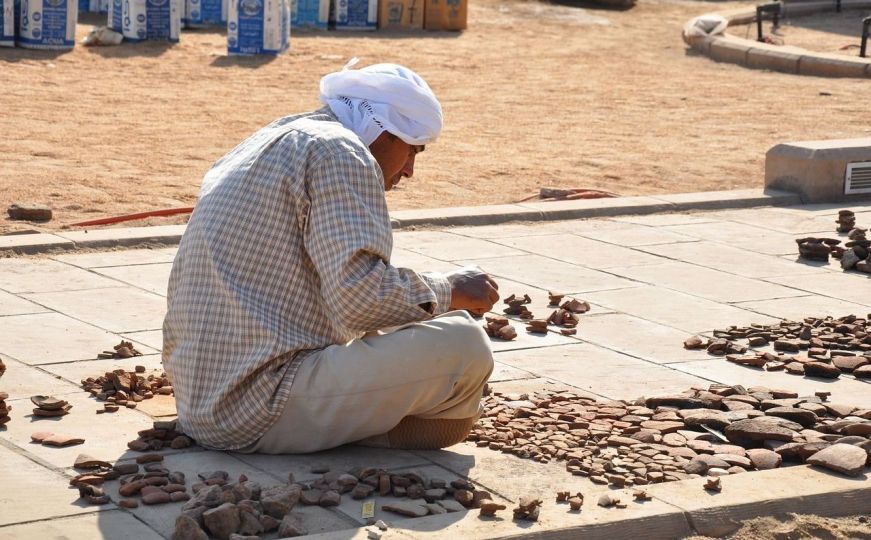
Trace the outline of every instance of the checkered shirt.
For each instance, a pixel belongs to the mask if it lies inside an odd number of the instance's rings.
[[[282,118],[258,131],[217,162],[206,175],[201,196],[182,239],[171,272],[168,291],[168,310],[163,327],[163,363],[174,387],[180,427],[206,448],[236,450],[256,442],[281,415],[300,362],[311,352],[358,338],[365,332],[427,319],[448,310],[451,286],[443,276],[422,274],[391,266],[392,234],[380,167],[362,141],[338,122],[328,108],[314,112]]]

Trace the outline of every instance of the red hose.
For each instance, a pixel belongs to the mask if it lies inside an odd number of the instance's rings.
[[[193,212],[194,207],[186,207],[184,208],[165,209],[112,217],[93,220],[71,224],[70,226],[84,226],[103,225],[119,223],[129,221],[144,219],[149,217],[170,216],[180,214],[188,214]]]

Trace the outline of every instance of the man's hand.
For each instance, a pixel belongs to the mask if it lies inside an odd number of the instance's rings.
[[[481,316],[492,308],[495,303],[499,300],[498,285],[493,279],[476,266],[467,266],[447,274],[445,276],[451,284],[452,292],[450,310],[465,309],[475,316]]]

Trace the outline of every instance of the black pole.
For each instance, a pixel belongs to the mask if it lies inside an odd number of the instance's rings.
[[[836,0],[836,12],[841,12],[841,0]]]
[[[758,5],[756,7],[757,37],[757,41],[764,42],[762,22],[765,13],[771,13],[774,27],[778,26],[781,7],[780,1],[771,3]]]
[[[871,15],[863,19],[863,23],[862,38],[860,50],[860,57],[866,57],[867,43],[869,35],[869,30],[871,30]]]

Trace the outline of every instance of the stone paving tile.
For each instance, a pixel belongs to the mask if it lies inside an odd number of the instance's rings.
[[[531,302],[525,305],[535,318],[546,318],[559,306],[551,306],[549,300],[549,290],[527,285],[516,281],[501,277],[495,277],[499,289],[500,299],[493,309],[493,313],[506,316],[513,321],[522,321],[517,316],[505,314],[503,310],[507,307],[503,300],[512,294],[521,296],[525,294],[530,296]],[[581,320],[588,317],[615,312],[610,309],[590,302],[591,309],[586,313],[578,315]],[[579,300],[584,300],[584,296],[566,293],[566,299],[573,296]],[[564,290],[554,290],[553,292],[564,293]]]
[[[818,226],[803,233],[788,233],[764,228],[750,224],[731,221],[724,221],[715,225],[709,224],[693,224],[664,227],[660,229],[700,239],[734,246],[746,250],[771,255],[798,254],[797,246],[795,239],[800,236],[814,236],[837,237],[833,229],[829,232],[819,232],[825,230]]]
[[[585,232],[575,233],[580,236],[612,244],[629,247],[684,242],[696,242],[698,238],[669,231],[662,227],[654,227],[643,225],[637,225],[626,223],[612,222],[614,226],[591,232]]]
[[[797,251],[793,254],[779,256],[783,259],[809,268],[815,268],[833,272],[842,273],[843,269],[841,268],[839,260],[832,258],[826,261],[819,261],[800,258]]]
[[[714,223],[720,221],[715,212],[700,212],[696,213],[667,213],[646,215],[628,216],[623,216],[610,218],[611,221],[649,226],[652,227],[664,227],[676,225],[683,225],[705,223]]]
[[[764,281],[742,277],[695,265],[678,261],[671,261],[663,263],[643,266],[617,267],[608,270],[612,273],[638,281],[723,303],[792,297],[805,294],[795,289],[773,285]]]
[[[54,260],[83,268],[95,268],[160,263],[171,263],[174,259],[177,250],[176,246],[167,248],[145,249],[130,249],[114,251],[98,251],[87,253],[77,253],[57,255],[50,257]]]
[[[9,404],[29,409],[33,408],[28,399],[34,395],[61,395],[80,392],[81,388],[39,368],[22,363],[0,354],[0,358],[6,366],[6,371],[0,382],[0,390],[9,394]],[[16,400],[28,400],[23,403],[17,403]]]
[[[695,243],[681,243],[639,247],[638,249],[672,259],[683,261],[746,277],[757,278],[821,273],[826,271],[805,266],[774,256],[761,254],[720,243],[705,240]]]
[[[683,348],[683,340],[689,337],[687,333],[673,328],[652,322],[628,314],[609,314],[583,320],[579,326],[577,337],[584,341],[656,363],[667,363],[680,360],[684,361],[708,357],[706,351],[689,351]]]
[[[95,377],[116,369],[124,369],[128,371],[133,371],[136,365],[144,365],[148,374],[155,370],[162,370],[161,355],[157,354],[145,354],[141,356],[125,359],[117,359],[89,360],[46,365],[42,366],[43,369],[66,380],[75,385],[79,385],[81,380],[90,377]]]
[[[43,259],[9,258],[0,260],[0,289],[14,293],[32,293],[79,290],[122,286],[119,282],[99,275],[92,272],[55,261]]]
[[[548,234],[555,234],[567,232],[571,229],[580,231],[586,227],[595,228],[600,228],[604,227],[603,220],[570,220],[568,221],[525,222],[480,226],[464,226],[445,228],[447,232],[473,238],[490,239]]]
[[[527,371],[518,369],[497,361],[494,364],[494,369],[489,379],[491,383],[510,381],[528,379],[534,378],[535,376]]]
[[[590,300],[621,312],[640,315],[645,319],[691,333],[705,332],[726,326],[748,324],[752,322],[767,323],[776,323],[778,319],[764,317],[758,314],[728,305],[652,286],[645,286],[640,288],[610,291],[605,291],[587,294]]]
[[[249,465],[224,452],[203,451],[201,452],[166,455],[163,462],[165,467],[171,471],[182,471],[185,475],[188,488],[199,480],[197,476],[199,472],[222,470],[229,473],[231,482],[235,482],[243,472],[250,480],[260,483],[263,488],[288,482],[286,472],[278,478]],[[153,528],[166,538],[170,538],[174,529],[175,520],[181,512],[182,502],[153,506],[140,504],[138,508],[130,510],[136,517]],[[304,525],[311,534],[350,528],[352,524],[337,514],[319,507],[304,507],[300,505],[293,508],[294,513],[301,515]],[[119,482],[110,482],[104,485],[108,494],[117,502],[121,499],[117,491],[119,487]]]
[[[11,316],[2,318],[3,337],[0,341],[0,353],[6,354],[27,364],[32,365],[88,359],[93,359],[102,348],[110,347],[118,342],[117,336],[103,330],[58,313],[46,313],[44,314]]]
[[[569,474],[565,469],[565,463],[556,461],[546,464],[520,458],[484,447],[478,447],[473,444],[464,442],[442,450],[432,451],[415,451],[416,454],[433,462],[451,471],[467,471],[466,476],[471,480],[484,488],[513,502],[526,495],[537,496],[548,502],[553,500],[557,491],[588,492],[596,486],[588,478]]]
[[[479,259],[517,255],[521,255],[521,252],[489,241],[466,237],[439,231],[423,231],[419,232],[399,232],[394,234],[394,245],[398,248],[404,249],[446,261],[454,261],[464,259]]]
[[[707,381],[695,376],[687,375],[669,368],[586,343],[502,353],[497,358],[501,362],[574,387],[613,399],[634,399],[641,396],[682,391],[692,386],[707,385]]]
[[[668,364],[670,368],[720,383],[732,385],[738,384],[746,387],[761,386],[791,390],[803,395],[812,395],[817,391],[828,391],[832,393],[830,402],[848,404],[866,408],[871,407],[871,383],[863,382],[843,376],[837,380],[827,379],[811,378],[779,372],[768,372],[761,369],[742,366],[731,363],[720,357],[707,360]]]
[[[453,271],[461,266],[449,262],[443,261],[404,249],[397,248],[392,251],[391,264],[396,267],[413,269],[417,273],[437,272],[441,273]]]
[[[586,238],[572,234],[562,234],[558,235],[528,236],[512,238],[506,238],[495,240],[499,243],[549,258],[593,269],[604,269],[614,267],[644,265],[662,262],[663,258],[631,249]]]
[[[557,391],[569,390],[579,395],[595,399],[601,397],[597,395],[548,378],[534,377],[534,378],[492,382],[489,385],[493,391],[505,394],[521,394],[540,391],[542,390]],[[499,355],[496,356],[498,362]]]
[[[53,519],[9,526],[0,529],[0,533],[5,540],[31,540],[35,538],[48,539],[80,539],[103,538],[108,539],[129,538],[139,540],[163,540],[163,537],[128,513],[119,509],[103,511],[79,516]]]
[[[150,331],[135,332],[129,333],[125,333],[122,337],[135,343],[140,344],[158,351],[162,351],[163,343],[162,330],[152,330]],[[145,352],[142,348],[137,347],[140,351]]]
[[[2,436],[4,440],[58,468],[71,467],[79,453],[86,452],[99,459],[115,461],[128,452],[127,442],[136,438],[138,431],[152,427],[153,420],[141,412],[127,409],[108,414],[95,414],[96,409],[103,407],[86,392],[67,394],[63,397],[73,406],[68,415],[60,417],[39,418],[32,414],[33,406],[21,401],[11,412],[11,421],[6,424],[7,429]],[[86,439],[85,443],[61,448],[45,446],[31,442],[31,433],[44,431],[81,437]]]
[[[122,333],[161,329],[166,310],[166,299],[133,287],[121,287],[112,289],[95,289],[89,290],[34,294],[25,295],[29,299],[35,301],[57,311],[117,333]]]
[[[511,323],[517,333],[517,337],[513,340],[507,341],[490,337],[491,349],[495,352],[557,346],[572,343],[577,343],[577,339],[551,331],[546,334],[534,334],[527,331],[526,326],[523,321],[518,320]]]
[[[172,267],[172,263],[162,263],[157,264],[122,266],[102,268],[94,270],[98,273],[125,283],[154,293],[162,296],[166,296],[170,272]]]
[[[502,277],[540,289],[560,291],[566,294],[578,294],[613,289],[620,289],[640,286],[637,283],[596,270],[578,267],[577,265],[551,259],[537,255],[524,255],[516,257],[487,259],[460,262],[463,264],[477,264],[485,271],[497,277]]]
[[[764,315],[798,321],[810,316],[824,317],[826,316],[839,317],[850,314],[854,314],[858,316],[864,316],[871,313],[871,298],[861,300],[867,301],[869,305],[863,305],[824,296],[812,295],[798,297],[770,300],[745,302],[734,304],[738,307],[757,312]]]
[[[333,470],[348,471],[356,467],[365,466],[386,469],[417,467],[429,465],[427,461],[405,450],[372,448],[352,445],[347,445],[329,450],[306,454],[284,455],[230,453],[230,455],[249,466],[265,472],[277,479],[288,479],[288,473],[293,473],[296,481],[310,481],[322,476],[311,472],[312,468],[327,467]]]
[[[813,275],[778,277],[767,278],[766,281],[791,287],[801,290],[851,302],[871,302],[871,275],[856,272],[826,274],[825,276]]]
[[[821,231],[828,231],[834,235],[836,227],[834,216],[803,213],[790,213],[773,211],[767,208],[759,208],[751,212],[732,210],[734,211],[723,212],[719,215],[731,221],[747,224],[755,228],[763,228],[793,235],[801,235]]]
[[[78,493],[68,487],[68,479],[63,476],[40,465],[16,451],[0,445],[0,476],[3,487],[0,491],[0,526],[39,520],[90,513],[115,508],[114,505],[90,506],[78,501]],[[7,538],[5,528],[0,528],[0,537]],[[45,538],[41,531],[37,538]]]
[[[777,206],[766,209],[771,212],[778,212],[797,215],[832,216],[837,216],[840,209],[849,209],[858,214],[862,212],[871,212],[871,206],[866,202],[855,201],[850,203],[821,203],[792,206]]]
[[[5,316],[39,313],[43,313],[50,310],[28,301],[13,294],[2,291],[0,291],[0,317]]]

